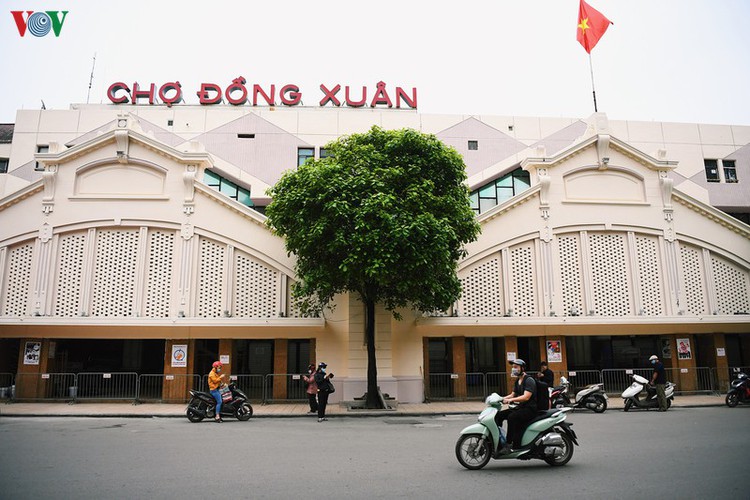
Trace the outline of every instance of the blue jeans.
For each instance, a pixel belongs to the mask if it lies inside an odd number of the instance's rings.
[[[222,406],[222,399],[220,391],[218,389],[216,390],[211,390],[210,393],[214,398],[216,401],[216,416],[219,417]]]

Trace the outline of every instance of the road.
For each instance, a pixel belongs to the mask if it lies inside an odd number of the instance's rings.
[[[750,435],[747,426],[750,406],[734,408],[697,408],[673,409],[666,413],[609,411],[601,415],[578,412],[569,417],[581,441],[569,465],[555,469],[540,461],[493,461],[482,471],[463,470],[454,456],[454,445],[460,429],[474,422],[476,416],[341,418],[318,424],[315,418],[264,419],[193,424],[184,419],[0,418],[0,499],[217,498],[289,499],[294,498],[423,498],[438,499],[498,497],[507,494],[524,498],[748,498],[745,483]]]

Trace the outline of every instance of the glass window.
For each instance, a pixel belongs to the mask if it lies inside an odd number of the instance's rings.
[[[221,177],[214,173],[208,170],[205,170],[204,175],[204,183],[211,187],[219,188]]]
[[[717,160],[711,159],[705,159],[704,163],[706,178],[707,182],[720,182],[720,180],[718,168],[718,164]]]
[[[38,145],[37,148],[37,153],[48,153],[49,151],[49,145]],[[43,170],[43,166],[38,162],[36,162],[35,166],[35,170],[40,171],[38,170]]]
[[[514,193],[512,188],[504,188],[498,187],[497,191],[498,197],[498,203],[501,203],[513,197]]]
[[[8,168],[9,160],[8,158],[0,158],[0,173],[7,173]]]
[[[333,155],[325,148],[323,148],[321,147],[319,151],[319,156],[322,160],[322,158],[326,158]]]
[[[724,175],[726,183],[737,183],[738,181],[736,171],[735,160],[723,160],[722,164],[723,164]]]
[[[520,193],[530,188],[530,177],[528,172],[522,172],[524,174],[514,175],[513,180],[513,187],[516,194]]]
[[[237,185],[225,179],[222,179],[220,188],[220,192],[232,198],[237,199]]]
[[[302,166],[307,160],[314,157],[314,148],[298,148],[298,166]]]
[[[508,175],[504,176],[496,181],[497,185],[500,187],[512,187],[513,183],[512,175]]]
[[[471,150],[478,150],[478,141],[474,140],[469,140],[468,143],[468,149]]]
[[[495,206],[497,205],[497,200],[494,198],[489,199],[481,198],[480,201],[480,213],[484,213],[491,209]]]
[[[480,198],[492,198],[492,199],[496,198],[496,187],[494,183],[491,183],[485,186],[480,189],[479,194]]]
[[[241,203],[246,206],[250,207],[253,206],[253,203],[250,196],[250,192],[242,188],[238,188],[238,194],[237,201]]]
[[[477,192],[474,192],[470,194],[470,205],[472,209],[477,210],[479,209],[479,197]]]

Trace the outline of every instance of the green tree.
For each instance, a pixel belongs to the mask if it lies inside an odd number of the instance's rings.
[[[476,240],[480,230],[470,206],[464,162],[460,154],[431,135],[408,129],[392,131],[374,127],[366,133],[346,136],[325,146],[331,156],[308,161],[296,170],[287,172],[269,192],[273,202],[267,207],[268,224],[274,233],[284,237],[287,251],[297,256],[296,272],[300,281],[294,285],[293,292],[304,313],[320,312],[339,293],[352,293],[359,296],[365,307],[365,329],[368,357],[366,407],[382,407],[378,394],[375,343],[375,307],[379,302],[399,320],[399,308],[409,307],[422,311],[445,311],[460,297],[461,287],[456,274],[458,260],[465,256],[464,244]]]

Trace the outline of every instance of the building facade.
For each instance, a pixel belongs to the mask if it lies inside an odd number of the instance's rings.
[[[213,360],[223,358],[233,376],[261,379],[264,400],[294,399],[300,388],[298,375],[312,361],[326,361],[339,381],[336,400],[351,400],[365,393],[367,365],[363,306],[355,296],[343,295],[319,318],[302,317],[291,302],[290,286],[294,281],[294,259],[265,225],[266,190],[285,172],[311,157],[326,156],[325,143],[377,125],[387,129],[408,127],[434,134],[465,157],[472,204],[483,232],[458,267],[464,294],[450,310],[436,315],[406,310],[399,322],[382,308],[377,311],[376,345],[380,388],[402,403],[440,397],[462,398],[504,384],[505,360],[516,356],[530,361],[533,370],[543,358],[560,374],[641,368],[651,354],[660,353],[683,391],[702,389],[704,368],[725,382],[730,368],[750,364],[750,126],[609,121],[602,112],[583,119],[429,115],[399,109],[218,106],[74,105],[68,110],[19,111],[14,125],[0,125],[0,237],[0,373],[13,374],[18,398],[44,398],[51,374],[131,374],[156,377],[164,396],[184,396],[186,386],[166,382],[207,373]]]

